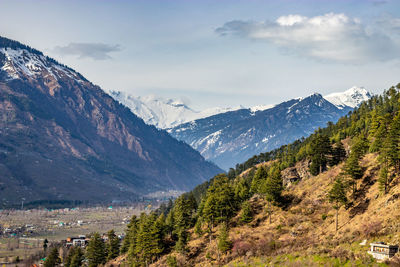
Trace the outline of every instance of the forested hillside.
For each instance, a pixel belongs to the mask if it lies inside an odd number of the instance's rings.
[[[141,267],[153,262],[155,266],[212,266],[226,264],[230,262],[262,264],[280,262],[284,265],[289,262],[298,262],[306,265],[314,262],[331,265],[340,264],[378,265],[366,253],[367,248],[357,244],[364,239],[371,241],[377,238],[389,242],[400,242],[400,234],[397,229],[400,213],[396,208],[396,202],[400,195],[398,174],[400,170],[400,84],[363,103],[357,109],[337,122],[317,131],[307,139],[303,139],[266,154],[260,155],[231,171],[228,176],[223,174],[217,176],[167,205],[150,214],[132,218],[121,251],[126,256],[119,258]],[[307,176],[284,187],[282,183],[289,168],[298,168],[299,164],[308,165]],[[239,175],[244,170],[243,166],[252,168],[244,175]],[[259,159],[270,161],[253,166]]]

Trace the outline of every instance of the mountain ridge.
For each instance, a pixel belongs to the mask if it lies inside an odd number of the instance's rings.
[[[227,107],[223,108],[217,107],[209,108],[199,111],[192,109],[190,106],[180,99],[158,97],[154,95],[140,96],[135,96],[126,92],[109,90],[109,94],[115,99],[132,110],[132,112],[143,119],[147,123],[155,126],[161,129],[168,129],[176,127],[181,124],[187,123],[195,120],[202,119],[226,112],[235,111],[241,109],[247,109],[252,112],[263,111],[274,107],[278,104],[265,104],[253,106],[247,108],[241,105],[236,107]],[[353,87],[343,92],[337,92],[331,93],[323,97],[340,109],[347,107],[353,108],[357,106],[363,101],[371,97],[370,93],[362,87],[353,86]],[[297,99],[302,99],[305,97],[298,97]],[[320,93],[315,92],[311,95]]]
[[[155,126],[161,129],[168,129],[190,121],[207,117],[221,113],[237,110],[243,108],[242,106],[231,108],[221,108],[217,107],[205,109],[200,111],[195,110],[189,107],[183,100],[159,97],[154,95],[140,96],[134,96],[121,91],[111,91],[108,92],[112,97],[122,104],[130,108],[132,112],[143,119],[147,123]]]
[[[167,130],[171,135],[178,139],[186,142],[196,149],[207,159],[226,169],[246,160],[255,154],[272,150],[284,144],[292,142],[303,137],[306,137],[312,133],[319,127],[324,127],[329,121],[334,122],[342,116],[346,114],[354,108],[347,106],[338,107],[327,100],[318,92],[304,98],[298,98],[289,100],[281,103],[269,109],[253,112],[249,109],[243,109],[220,114],[186,123]]]
[[[221,171],[217,166],[204,160],[199,153],[184,143],[174,139],[166,132],[148,125],[127,108],[116,101],[99,87],[86,80],[82,75],[35,51],[15,41],[0,37],[0,107],[1,113],[0,126],[0,171],[0,197],[4,205],[19,201],[22,197],[29,201],[45,199],[81,200],[98,202],[107,201],[132,201],[145,194],[162,190],[187,190]]]

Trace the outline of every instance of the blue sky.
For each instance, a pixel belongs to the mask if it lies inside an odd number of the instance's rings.
[[[121,90],[137,95],[153,94],[173,98],[182,98],[196,109],[217,106],[249,106],[278,103],[284,100],[317,92],[324,94],[348,89],[354,85],[363,86],[376,94],[400,81],[400,1],[391,0],[339,1],[272,1],[250,0],[243,1],[214,0],[159,1],[145,0],[141,1],[29,0],[0,0],[0,35],[20,41],[38,49],[79,71],[90,80],[104,89]]]

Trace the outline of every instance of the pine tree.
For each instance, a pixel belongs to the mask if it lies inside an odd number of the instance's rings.
[[[387,148],[387,155],[390,163],[394,168],[396,173],[400,173],[400,113],[398,113],[394,118],[391,124],[390,125],[390,129],[386,140],[385,145]]]
[[[157,256],[163,252],[165,248],[163,240],[165,235],[166,230],[165,223],[165,218],[164,214],[161,214],[154,222],[151,228],[151,232],[150,233],[152,237],[152,243],[151,254]]]
[[[233,216],[235,209],[236,211],[234,190],[233,189],[228,178],[224,175],[219,175],[214,178],[213,182],[208,189],[205,197],[204,204],[202,204],[202,209],[200,213],[203,218],[209,225],[209,227],[212,227],[216,224],[226,221]]]
[[[281,200],[281,194],[283,190],[283,187],[281,173],[278,167],[276,166],[272,166],[269,172],[268,177],[262,185],[261,190],[262,193],[264,194],[268,204],[269,219],[271,224],[271,213],[272,215],[271,206],[272,204],[279,203]]]
[[[328,161],[328,157],[331,153],[331,147],[329,137],[326,135],[321,134],[317,134],[312,142],[310,147],[311,159],[312,161],[310,166],[310,170],[311,174],[316,175],[326,170],[327,165]]]
[[[114,259],[119,256],[120,246],[120,241],[118,237],[115,233],[114,230],[110,230],[107,234],[108,238],[106,245],[107,255],[107,261]]]
[[[242,205],[242,210],[241,214],[240,219],[243,223],[248,223],[252,221],[253,217],[253,212],[250,205],[249,201],[244,201]]]
[[[357,153],[354,153],[352,152],[346,162],[344,170],[345,174],[349,176],[352,180],[351,179],[351,183],[353,186],[353,194],[355,193],[356,189],[356,181],[362,177],[363,175],[363,171],[360,165],[359,166],[359,161],[357,155]]]
[[[225,253],[231,249],[232,243],[229,239],[229,235],[228,228],[226,223],[223,223],[219,231],[218,240],[218,249],[223,253]]]
[[[369,147],[367,138],[366,138],[364,134],[362,134],[358,137],[353,139],[354,144],[352,145],[351,150],[351,154],[353,154],[357,159],[361,159],[363,155],[367,152]]]
[[[196,222],[195,225],[194,229],[194,233],[196,233],[199,237],[203,234],[202,227],[202,221],[200,217]]]
[[[384,164],[380,170],[379,175],[379,179],[378,179],[380,191],[384,193],[385,195],[388,191],[389,180],[388,177],[388,170],[386,166]]]
[[[133,215],[127,227],[125,239],[124,237],[121,248],[121,254],[127,253],[131,246],[135,247],[136,231],[137,233],[138,224],[138,220],[136,215]]]
[[[171,239],[175,240],[174,235],[173,237],[173,232],[175,224],[174,215],[173,209],[171,209],[166,218],[165,226],[166,228],[166,233]]]
[[[250,197],[250,190],[249,185],[245,179],[241,179],[236,183],[235,188],[235,198],[238,203],[240,203],[246,200]]]
[[[86,256],[88,260],[88,265],[89,267],[93,267],[97,266],[106,262],[106,253],[104,241],[102,239],[99,233],[95,232],[92,236],[87,247]]]
[[[268,173],[265,167],[262,166],[258,168],[253,178],[250,189],[250,192],[254,194],[255,193],[259,193],[260,191],[260,186],[267,178]]]
[[[82,250],[80,247],[72,247],[69,252],[65,262],[64,265],[66,267],[79,267],[83,265],[84,255],[83,251]]]
[[[46,252],[48,245],[48,239],[44,239],[43,244],[43,248],[44,252]]]
[[[166,260],[167,264],[168,267],[178,267],[178,263],[176,257],[175,257],[171,255],[169,255]]]
[[[177,234],[178,240],[175,245],[175,250],[181,253],[185,253],[187,251],[187,247],[186,247],[188,239],[188,234],[187,230],[181,228]]]
[[[51,251],[50,253],[46,258],[44,262],[44,267],[51,267],[58,266],[61,262],[61,260],[59,256],[58,248],[56,247],[54,247]]]
[[[148,265],[152,259],[153,255],[152,254],[153,238],[151,235],[151,229],[153,222],[151,216],[147,215],[144,213],[142,213],[139,220],[139,226],[138,228],[136,240],[135,255],[139,262],[143,263],[144,265]]]
[[[183,194],[175,200],[175,204],[173,209],[174,221],[174,228],[177,229],[187,229],[193,226],[194,222],[194,218],[193,218],[196,207],[196,202],[194,198],[193,194]]]
[[[388,122],[389,118],[387,117],[380,116],[376,115],[376,110],[372,111],[373,115],[372,116],[372,122],[370,127],[369,138],[371,142],[370,151],[371,152],[377,152],[381,149],[383,145],[383,141],[386,135],[388,127]]]
[[[341,141],[337,141],[339,142],[336,142],[334,147],[332,149],[332,155],[330,160],[329,163],[330,166],[334,166],[338,164],[346,158],[346,152],[344,148],[343,144]]]
[[[333,185],[331,189],[328,193],[328,196],[329,202],[333,203],[333,207],[336,211],[336,222],[335,226],[336,232],[338,229],[338,211],[342,205],[344,205],[348,202],[346,194],[346,188],[344,184],[341,179],[342,178],[338,178]]]
[[[71,263],[72,257],[75,251],[75,247],[71,247],[68,252],[68,254],[64,262],[64,266],[66,267],[70,267]]]

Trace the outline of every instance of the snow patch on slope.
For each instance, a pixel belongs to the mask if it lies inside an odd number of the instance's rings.
[[[251,107],[250,110],[251,112],[262,111],[269,109],[270,109],[276,106],[277,105],[271,104],[269,105],[259,105]]]
[[[49,61],[49,59],[42,55],[32,53],[25,49],[17,48],[19,49],[4,48],[0,48],[0,53],[4,54],[6,60],[3,66],[0,66],[2,70],[6,72],[10,80],[15,79],[20,79],[23,77],[31,77],[33,78],[38,75],[43,75],[45,78],[49,76],[57,80],[59,78],[65,75],[79,82],[83,82],[82,81],[78,74],[62,65],[58,64],[54,61]]]

